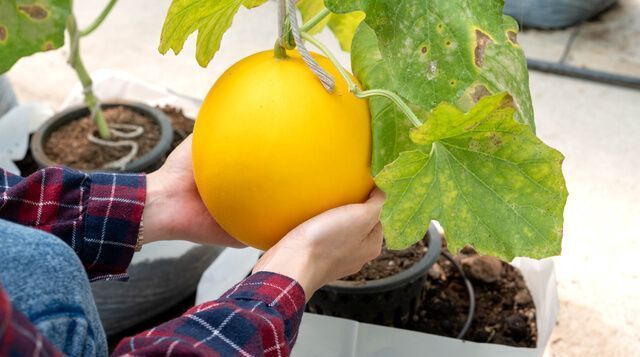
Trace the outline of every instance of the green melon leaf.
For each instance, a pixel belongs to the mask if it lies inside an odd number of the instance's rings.
[[[343,14],[331,14],[326,17],[309,31],[310,35],[320,32],[326,25],[332,31],[338,40],[342,50],[349,52],[351,49],[351,45],[354,34],[358,26],[365,17],[364,13],[359,11]],[[325,9],[324,0],[300,0],[297,5],[305,22],[310,19],[323,9]]]
[[[68,16],[71,10],[70,0],[1,0],[0,5],[0,73],[6,72],[21,58],[39,52],[51,50],[61,47],[64,43],[64,33]]]
[[[497,255],[509,261],[516,256],[544,257],[559,254],[563,224],[563,213],[567,192],[561,168],[563,155],[537,138],[529,126],[515,121],[515,106],[511,95],[504,93],[482,99],[466,114],[453,105],[444,102],[436,107],[425,124],[411,131],[411,139],[416,148],[402,153],[376,176],[376,184],[388,194],[381,216],[384,232],[388,246],[393,249],[400,249],[410,245],[422,238],[431,219],[439,220],[446,230],[449,249],[456,250],[469,242],[485,254]]]
[[[303,23],[306,22],[312,18],[324,8],[324,0],[299,0],[297,3],[298,10],[299,10],[302,16]],[[315,34],[321,31],[327,24],[332,15],[329,15],[312,28],[308,33]]]
[[[364,19],[365,15],[361,10],[347,14],[332,14],[328,24],[328,26],[337,38],[340,44],[342,50],[347,52],[351,51],[353,37],[357,28]]]
[[[416,146],[410,139],[408,134],[412,126],[404,114],[390,101],[385,98],[371,97],[369,103],[372,116],[372,138],[373,142],[372,153],[372,171],[375,176],[386,165],[396,159],[401,152],[412,149]],[[398,85],[391,73],[388,63],[382,59],[376,35],[370,27],[363,23],[358,28],[354,37],[351,54],[352,69],[355,76],[368,88],[385,88],[398,93],[396,89]],[[418,114],[418,107],[412,106],[418,117],[424,118],[426,113]]]
[[[244,0],[243,3],[244,6],[249,9],[260,6],[261,5],[268,1],[269,0]]]
[[[173,0],[169,9],[162,29],[159,52],[164,55],[170,48],[176,55],[181,51],[187,38],[194,32],[198,31],[196,46],[196,58],[201,67],[206,67],[219,49],[223,34],[231,25],[234,16],[241,5],[246,4],[252,6],[260,3],[259,1],[247,0]]]
[[[343,13],[359,10],[366,12],[366,18],[355,35],[352,47],[352,68],[365,88],[383,88],[391,90],[402,96],[422,119],[438,104],[444,101],[455,104],[462,110],[469,110],[481,97],[505,91],[512,95],[516,104],[518,121],[530,125],[535,130],[533,111],[528,84],[528,75],[525,57],[517,41],[517,23],[509,17],[502,14],[503,0],[476,1],[456,0],[433,0],[428,2],[417,0],[326,0],[326,6],[334,12]],[[382,134],[374,132],[374,173],[396,158],[398,153],[409,148],[401,142],[379,140],[381,135],[390,138],[390,134]],[[375,120],[386,122],[406,119],[387,107],[373,105],[372,114]],[[377,66],[376,62],[384,62],[387,69],[384,76],[363,67],[368,66]],[[382,112],[375,107],[381,107]]]

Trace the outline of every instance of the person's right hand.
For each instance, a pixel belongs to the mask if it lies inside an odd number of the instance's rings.
[[[381,250],[383,237],[379,216],[385,197],[384,193],[376,188],[371,192],[370,197],[365,203],[348,205],[329,210],[303,223],[294,229],[263,255],[254,268],[254,272],[265,271],[282,274],[295,280],[302,286],[308,301],[316,290],[328,283],[345,276],[358,272],[364,264],[378,256]]]

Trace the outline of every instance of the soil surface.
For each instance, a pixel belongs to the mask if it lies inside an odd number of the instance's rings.
[[[476,310],[472,324],[464,339],[477,342],[501,344],[520,347],[535,347],[537,340],[536,311],[529,291],[520,272],[511,265],[494,257],[478,255],[471,247],[466,247],[454,257],[461,264],[466,275],[471,279],[475,291]],[[405,328],[418,331],[455,338],[462,328],[467,317],[469,302],[468,293],[460,273],[451,262],[441,256],[437,263],[430,269],[420,305],[416,313]]]
[[[44,151],[55,162],[63,165],[82,170],[99,170],[107,164],[124,156],[130,151],[130,146],[118,147],[109,147],[96,144],[87,139],[88,134],[93,133],[97,136],[95,125],[88,116],[81,119],[73,121],[59,128],[51,134],[45,144]],[[103,110],[107,123],[133,124],[143,126],[144,134],[138,138],[130,139],[138,143],[139,149],[135,158],[139,158],[151,150],[158,142],[161,134],[159,126],[150,119],[132,110],[120,106]]]
[[[398,251],[390,251],[384,244],[380,256],[372,261],[365,264],[361,270],[357,273],[346,277],[340,280],[362,282],[380,279],[388,277],[410,268],[422,258],[427,251],[427,247],[423,241],[419,242],[404,250]]]
[[[537,342],[536,310],[529,291],[520,272],[511,265],[495,257],[480,255],[471,247],[467,245],[453,258],[459,263],[474,287],[476,307],[473,321],[464,339],[477,342],[501,344],[520,347],[535,347]],[[458,269],[442,255],[433,267],[429,270],[419,306],[407,325],[397,327],[449,337],[457,337],[467,318],[469,303],[468,291]],[[421,259],[427,250],[425,243],[421,241],[403,251],[390,251],[384,246],[381,255],[371,262],[366,264],[360,272],[342,279],[352,281],[363,281],[381,279],[408,269]]]

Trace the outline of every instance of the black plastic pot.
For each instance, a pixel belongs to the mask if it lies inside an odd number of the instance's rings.
[[[123,107],[135,111],[144,116],[151,119],[156,122],[160,129],[160,139],[154,148],[144,155],[139,158],[132,161],[127,165],[124,171],[129,172],[149,172],[159,167],[160,161],[170,148],[173,138],[173,130],[169,118],[161,111],[141,103],[126,101],[111,101],[100,104],[102,109],[106,109],[116,107]],[[44,153],[44,144],[51,134],[53,132],[60,127],[72,121],[80,119],[89,115],[89,108],[86,106],[75,106],[58,113],[45,122],[36,132],[31,139],[31,149],[34,160],[40,168],[58,165],[60,165],[52,160]],[[102,169],[98,171],[109,171]]]
[[[362,322],[386,325],[392,325],[399,327],[406,323],[417,307],[429,268],[437,261],[441,251],[443,233],[442,228],[433,220],[424,239],[429,249],[423,258],[410,268],[391,277],[365,282],[337,281],[323,287],[316,292],[307,305],[308,310],[313,313],[345,318],[356,320]]]

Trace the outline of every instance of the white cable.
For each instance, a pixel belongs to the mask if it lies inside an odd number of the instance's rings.
[[[299,53],[304,61],[311,70],[318,78],[321,82],[324,88],[331,94],[335,88],[335,80],[326,70],[319,65],[306,48],[302,39],[298,22],[295,0],[286,0],[288,5],[288,12],[289,20],[294,40]],[[283,22],[279,23],[281,29],[284,23]]]

